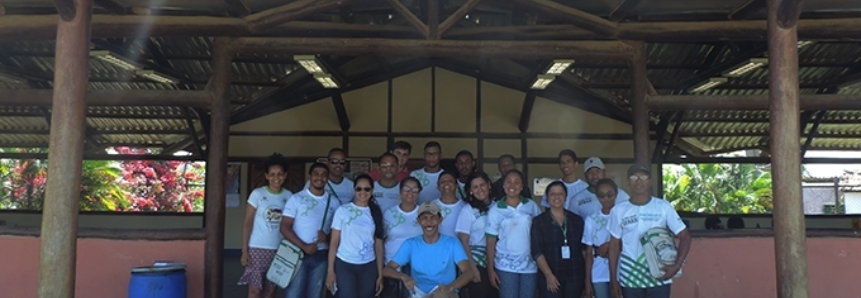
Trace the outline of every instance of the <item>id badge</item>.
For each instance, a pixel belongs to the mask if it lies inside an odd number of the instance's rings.
[[[566,245],[561,247],[561,254],[563,259],[570,259],[571,256],[570,251],[570,247]]]

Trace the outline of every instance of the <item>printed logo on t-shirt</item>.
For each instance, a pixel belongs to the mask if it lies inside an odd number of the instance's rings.
[[[352,206],[350,206],[347,210],[351,213],[349,218],[344,222],[345,227],[346,226],[350,225],[353,221],[362,216],[362,210],[359,209]]]
[[[307,203],[306,209],[301,213],[302,216],[306,216],[310,215],[308,213],[316,207],[318,203],[317,200],[308,196],[302,196],[303,201]]]
[[[269,223],[280,223],[280,222],[282,215],[282,209],[278,208],[270,208],[265,211],[265,215],[266,219]]]
[[[630,215],[632,216],[625,217],[622,219],[621,224],[623,226],[627,226],[632,224],[636,224],[638,221],[638,215]]]
[[[578,207],[592,202],[592,198],[591,197],[587,197],[587,198],[582,199],[577,202],[577,205]]]
[[[414,175],[415,175],[414,178],[415,178],[421,182],[423,188],[428,186],[430,183],[430,179],[421,171],[416,171]]]

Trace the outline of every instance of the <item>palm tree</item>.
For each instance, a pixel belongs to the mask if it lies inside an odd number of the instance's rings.
[[[665,167],[663,174],[665,186],[665,198],[674,205],[677,210],[693,212],[726,214],[745,213],[769,213],[773,207],[772,203],[771,176],[769,172],[760,170],[757,166],[749,164],[683,164],[678,167]]]

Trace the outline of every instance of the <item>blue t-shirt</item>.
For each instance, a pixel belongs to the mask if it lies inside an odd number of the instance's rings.
[[[446,235],[441,235],[437,242],[432,244],[426,243],[421,235],[409,239],[404,242],[395,255],[392,260],[401,266],[407,265],[411,265],[411,276],[416,282],[418,288],[425,293],[429,292],[435,287],[440,284],[447,285],[453,282],[456,278],[456,273],[457,263],[467,260],[467,257],[460,242],[454,238]]]

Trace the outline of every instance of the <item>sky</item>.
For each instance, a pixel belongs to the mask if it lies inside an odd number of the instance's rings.
[[[842,176],[845,169],[861,170],[861,164],[806,164],[805,166],[811,177],[831,177]],[[817,151],[811,150],[806,153],[805,157],[810,158],[861,158],[861,151]]]

